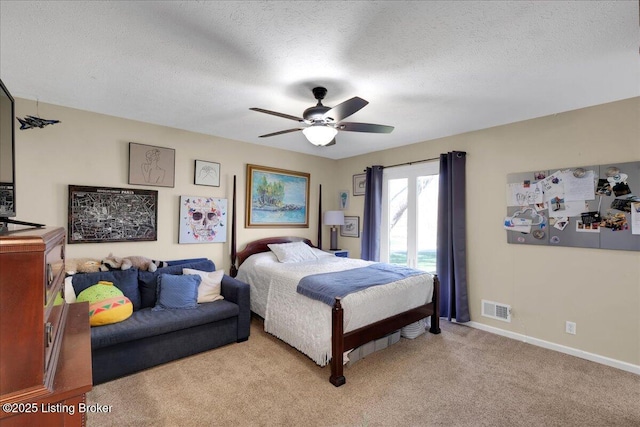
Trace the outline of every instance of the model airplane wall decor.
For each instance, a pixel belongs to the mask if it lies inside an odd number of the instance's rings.
[[[18,117],[15,118],[21,123],[20,131],[21,130],[36,128],[42,128],[48,125],[55,124],[61,122],[58,120],[51,120],[43,119],[38,117],[30,116],[26,116],[22,119]]]

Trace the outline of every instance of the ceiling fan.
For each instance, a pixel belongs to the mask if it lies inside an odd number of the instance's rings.
[[[393,126],[366,123],[348,122],[341,122],[367,105],[368,101],[358,97],[354,97],[331,108],[323,105],[322,102],[328,90],[323,87],[316,87],[311,90],[318,101],[316,105],[305,110],[302,118],[286,114],[258,108],[250,108],[250,110],[273,115],[306,124],[311,126],[294,128],[271,133],[259,136],[262,138],[274,136],[292,132],[301,131],[312,144],[318,146],[330,146],[336,144],[335,137],[338,131],[364,132],[371,133],[389,133],[393,131]]]

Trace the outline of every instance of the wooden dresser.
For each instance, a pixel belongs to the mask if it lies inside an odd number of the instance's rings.
[[[0,426],[32,426],[37,425],[58,426],[80,426],[85,424],[85,393],[92,389],[91,353],[90,330],[87,303],[66,304],[64,300],[64,278],[65,232],[63,228],[44,228],[15,231],[0,237]]]

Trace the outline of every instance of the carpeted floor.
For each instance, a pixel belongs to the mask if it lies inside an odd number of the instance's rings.
[[[399,343],[373,354],[345,369],[346,384],[338,389],[329,383],[329,367],[320,368],[304,355],[263,331],[261,319],[253,319],[250,339],[246,343],[234,344],[167,364],[127,377],[96,386],[86,397],[89,404],[110,405],[110,413],[88,413],[89,426],[430,426],[640,426],[640,376],[460,325],[441,322],[443,333],[436,336],[428,333],[413,340],[401,339]]]

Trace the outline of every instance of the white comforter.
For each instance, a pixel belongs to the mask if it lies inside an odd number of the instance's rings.
[[[373,262],[332,256],[321,257],[317,260],[294,263],[280,263],[271,251],[250,256],[240,267],[237,278],[251,286],[251,310],[264,318],[265,331],[281,339],[307,355],[320,366],[326,365],[331,359],[331,307],[324,303],[299,294],[296,290],[297,284],[302,277],[312,274],[331,272],[363,267]],[[384,285],[371,287],[359,292],[350,294],[342,299],[342,306],[344,310],[344,330],[347,332],[432,301],[433,277],[426,273]]]

